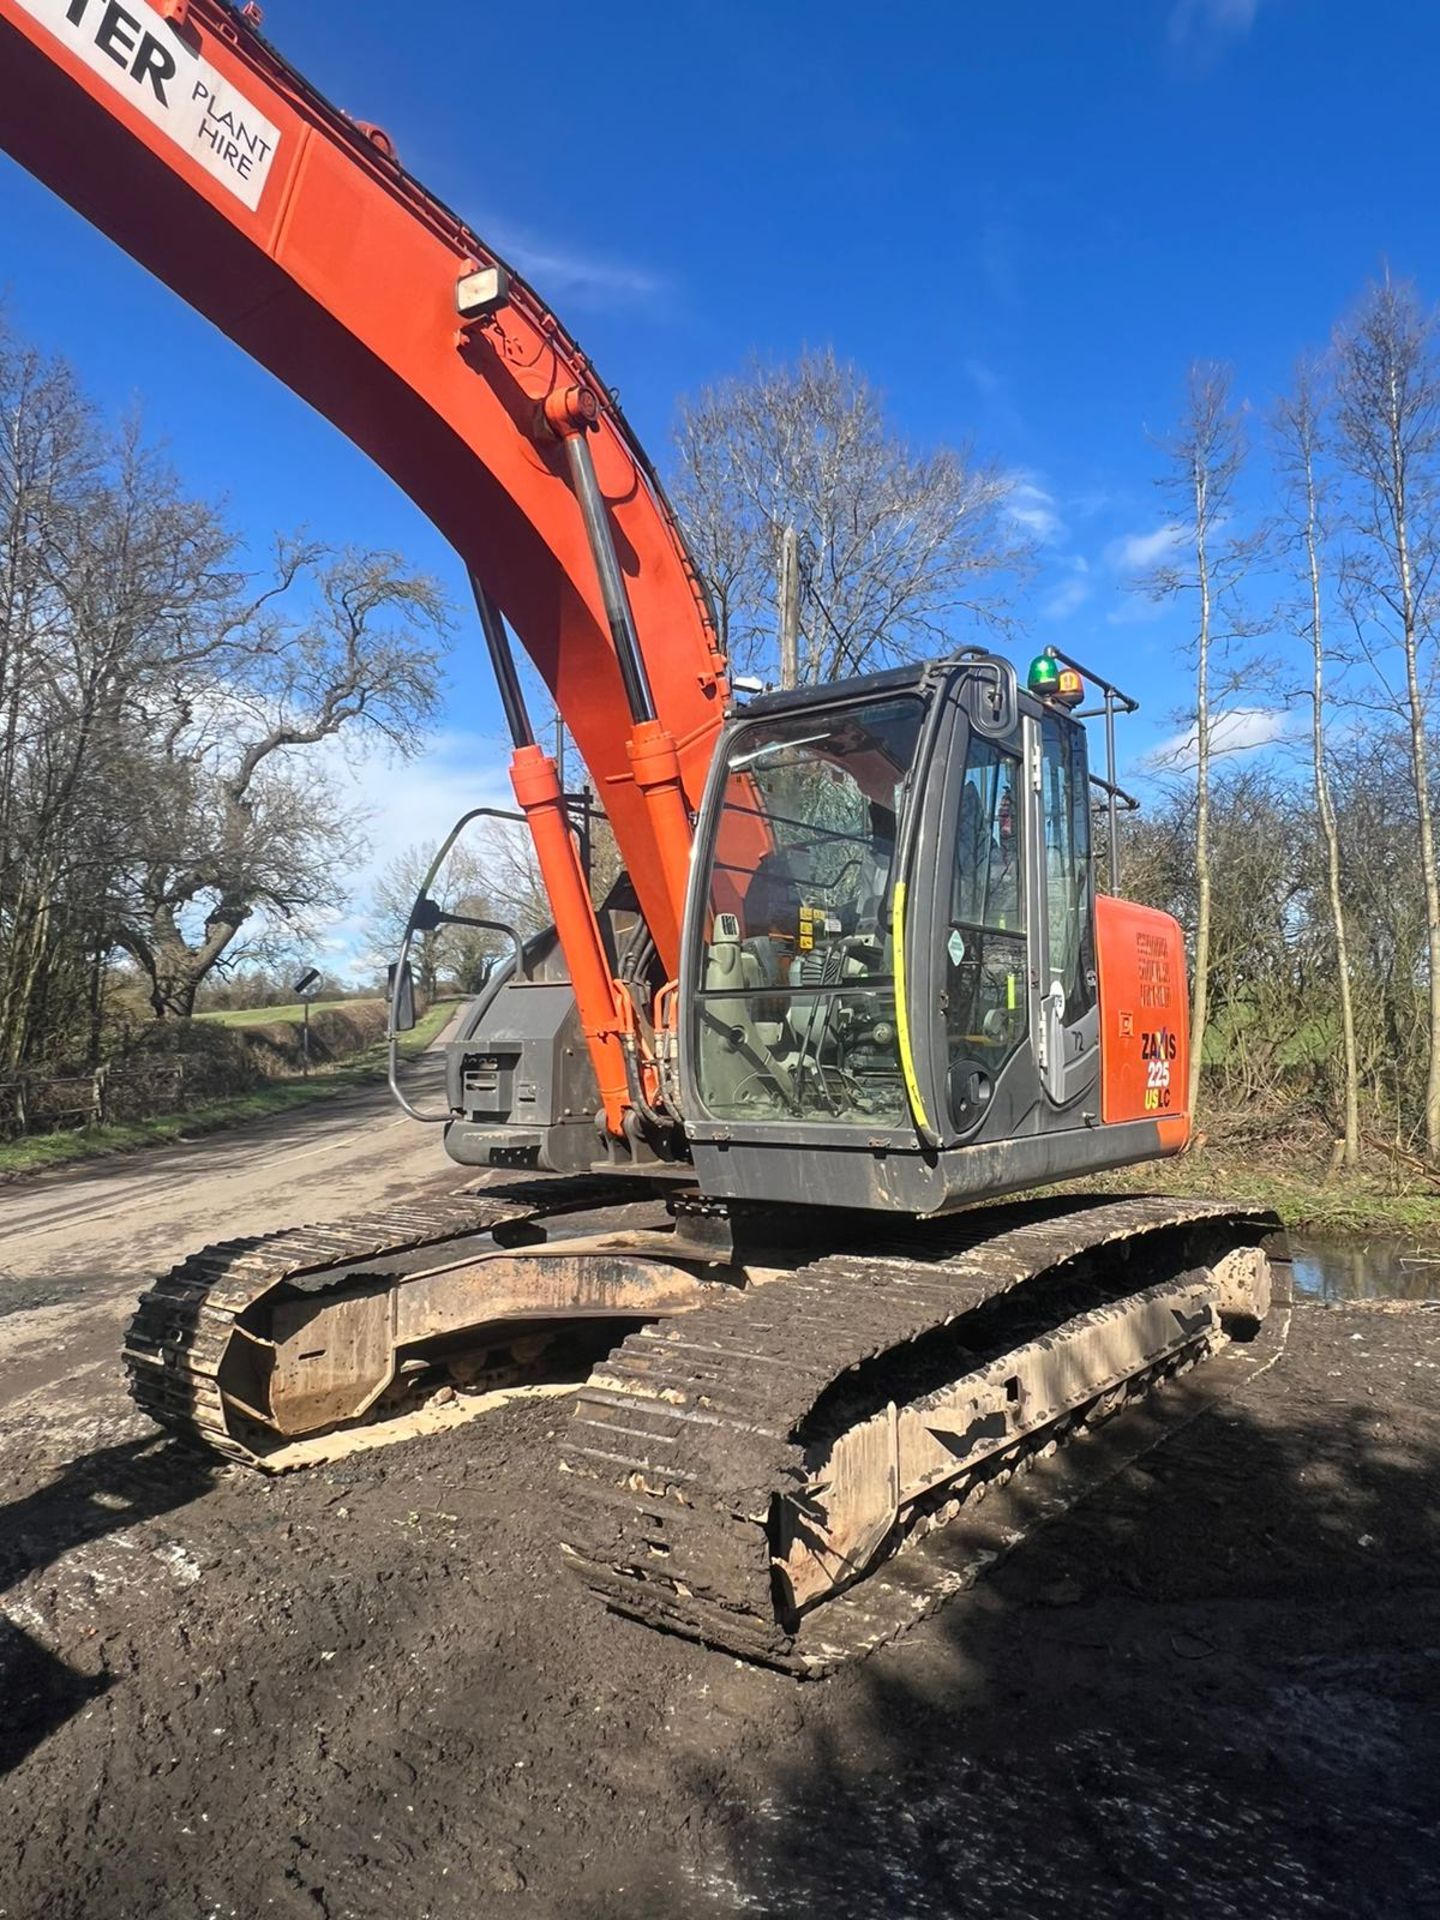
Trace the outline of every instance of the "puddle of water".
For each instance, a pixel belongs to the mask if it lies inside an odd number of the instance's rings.
[[[1369,1299],[1440,1300],[1440,1255],[1419,1249],[1409,1242],[1382,1239],[1315,1238],[1293,1235],[1289,1237],[1295,1290],[1298,1297],[1327,1301]]]

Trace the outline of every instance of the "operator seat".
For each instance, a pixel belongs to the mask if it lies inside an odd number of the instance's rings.
[[[775,849],[761,857],[745,891],[741,915],[717,914],[707,954],[698,1038],[704,1061],[703,1075],[713,1111],[770,1110],[778,1114],[794,1108],[794,1088],[782,1061],[795,1047],[789,1024],[791,968],[798,948],[800,889],[783,854]]]

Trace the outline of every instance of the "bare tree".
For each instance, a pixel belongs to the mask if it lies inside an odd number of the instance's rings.
[[[526,940],[551,924],[553,916],[531,835],[525,824],[491,823],[484,835],[480,857],[488,895],[503,906],[498,917],[506,921]],[[608,834],[602,819],[599,825]],[[594,876],[592,872],[592,896],[594,891]]]
[[[60,523],[75,524],[94,485],[93,418],[68,369],[17,342],[0,326],[0,1067],[13,1068],[31,1052],[49,1023],[46,1006],[76,997],[84,947],[59,926],[55,906],[67,821],[48,790],[64,782],[56,751],[36,689],[45,676],[45,658],[53,617],[52,582]]]
[[[113,430],[94,412],[64,364],[47,360],[0,329],[0,1070],[99,1052],[108,973],[117,948],[141,968],[155,1014],[188,1013],[207,972],[269,921],[300,926],[341,895],[357,824],[338,803],[322,744],[365,736],[411,752],[434,709],[446,615],[436,589],[391,556],[341,553],[289,542],[263,583],[247,575],[235,537],[213,506],[189,496],[132,422]]]
[[[0,708],[4,715],[0,768],[0,1058],[7,1066],[75,1045],[82,1029],[95,1041],[118,869],[129,843],[131,806],[150,756],[144,714],[160,679],[193,650],[192,637],[218,620],[233,588],[233,540],[206,505],[184,498],[170,472],[144,448],[132,424],[116,435],[105,431],[64,367],[0,337],[0,404],[7,427],[0,456]]]
[[[144,717],[151,749],[142,764],[150,792],[139,797],[150,823],[124,873],[111,937],[144,971],[157,1017],[190,1015],[198,987],[257,911],[279,916],[296,928],[341,899],[359,828],[335,802],[325,767],[306,752],[332,740],[379,740],[400,756],[415,752],[437,707],[439,660],[448,615],[434,583],[408,573],[397,556],[282,544],[270,582],[229,611],[214,647],[204,648],[204,674],[178,670]]]
[[[1435,315],[1422,308],[1414,287],[1387,278],[1369,289],[1354,314],[1337,333],[1337,451],[1356,484],[1350,543],[1345,558],[1346,585],[1356,636],[1387,702],[1405,726],[1418,829],[1418,852],[1425,902],[1428,985],[1427,1062],[1424,1102],[1424,1140],[1430,1159],[1440,1159],[1440,892],[1430,780],[1429,727],[1433,688],[1433,594],[1440,496],[1440,368],[1437,364]]]
[[[951,646],[963,627],[992,626],[1004,619],[1004,578],[1024,561],[1024,544],[1003,511],[1013,483],[1005,473],[960,449],[915,453],[888,422],[881,397],[857,370],[828,351],[807,353],[791,366],[756,366],[682,404],[676,432],[675,501],[715,606],[723,643],[739,668],[777,673],[777,606],[790,605],[801,682],[822,682]],[[799,593],[779,591],[787,534],[793,539]]]
[[[1331,768],[1331,788],[1342,846],[1344,898],[1358,985],[1356,1016],[1362,1083],[1376,1115],[1389,1117],[1397,1146],[1409,1146],[1423,1111],[1427,1061],[1414,1040],[1427,1021],[1426,908],[1423,880],[1415,856],[1419,836],[1413,783],[1395,776],[1408,751],[1407,730],[1388,715],[1389,725],[1367,726],[1358,712],[1353,718],[1344,753]]]
[[[1276,766],[1251,761],[1214,769],[1209,819],[1213,882],[1210,927],[1209,1007],[1212,1041],[1209,1077],[1233,1101],[1275,1099],[1297,1050],[1297,1028],[1314,1026],[1302,1011],[1310,1001],[1304,985],[1310,951],[1302,916],[1308,901],[1308,821],[1304,798],[1285,782]],[[1133,862],[1127,862],[1128,883],[1142,898],[1193,925],[1199,884],[1195,847],[1197,820],[1191,792],[1178,781],[1170,785],[1133,830]]]
[[[420,932],[412,943],[411,956],[418,986],[427,999],[433,997],[446,976],[463,992],[477,992],[492,960],[508,951],[503,936],[487,930],[444,925]],[[392,958],[398,951],[415,901],[436,852],[435,844],[410,846],[395,856],[381,872],[372,890],[368,930],[378,957]],[[463,840],[457,844],[432,883],[428,895],[442,910],[483,919],[502,919],[497,873],[484,848]]]
[[[1161,564],[1143,583],[1154,598],[1194,597],[1195,702],[1192,716],[1195,789],[1194,863],[1196,876],[1188,1104],[1196,1112],[1209,1009],[1213,876],[1210,839],[1211,771],[1216,749],[1217,667],[1243,626],[1239,602],[1241,585],[1255,557],[1256,538],[1229,531],[1236,485],[1245,457],[1241,412],[1231,406],[1232,371],[1214,362],[1196,361],[1189,370],[1184,407],[1175,434],[1162,444],[1168,469],[1158,482],[1174,514],[1177,556]]]
[[[1298,364],[1291,393],[1277,403],[1273,424],[1278,468],[1293,541],[1298,547],[1306,604],[1301,623],[1311,654],[1311,766],[1316,815],[1325,846],[1327,895],[1342,1032],[1344,1127],[1341,1151],[1344,1165],[1353,1168],[1359,1164],[1359,1069],[1348,936],[1343,901],[1341,846],[1326,757],[1326,663],[1324,555],[1328,531],[1328,484],[1320,468],[1322,428],[1320,372],[1313,360]]]

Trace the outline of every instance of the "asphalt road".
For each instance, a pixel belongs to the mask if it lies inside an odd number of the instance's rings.
[[[118,1367],[119,1331],[149,1278],[202,1245],[231,1236],[332,1218],[418,1195],[433,1195],[466,1183],[468,1173],[446,1158],[438,1128],[422,1126],[399,1113],[384,1085],[346,1093],[285,1115],[159,1149],[48,1173],[0,1187],[0,1370],[7,1406],[16,1411],[35,1393],[93,1381],[96,1368]],[[443,1057],[434,1051],[408,1070],[411,1096],[422,1108],[438,1104]]]

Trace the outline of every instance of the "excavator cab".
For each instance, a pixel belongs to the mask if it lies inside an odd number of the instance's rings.
[[[624,1144],[603,1134],[576,1001],[564,978],[499,971],[451,1054],[446,1148],[460,1163],[554,1171],[692,1169],[701,1191],[719,1201],[927,1213],[1177,1151],[1186,1142],[1184,954],[1169,918],[1114,896],[1096,892],[1091,843],[1092,794],[1116,800],[1112,746],[1106,778],[1090,774],[1083,717],[1055,697],[1047,675],[1023,687],[1008,660],[973,650],[955,657],[753,700],[726,720],[700,807],[684,915],[673,1048],[663,1055],[664,1114],[638,1115]],[[616,976],[645,977],[641,949],[604,914],[601,923]],[[1119,693],[1103,682],[1107,739]]]
[[[1165,1152],[1155,1119],[1105,1113],[1102,1099],[1099,930],[1090,847],[1091,789],[1084,725],[1056,702],[1020,687],[1010,662],[978,652],[817,689],[760,696],[726,726],[701,814],[680,984],[682,1095],[686,1132],[702,1189],[723,1197],[927,1211]]]

